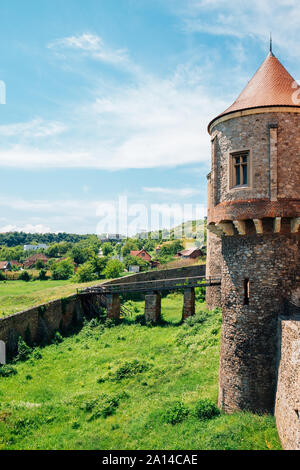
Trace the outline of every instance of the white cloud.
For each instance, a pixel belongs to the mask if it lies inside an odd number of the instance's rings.
[[[51,232],[51,228],[42,224],[35,225],[29,224],[25,224],[27,225],[8,225],[1,227],[0,228],[0,233],[16,232],[35,233],[47,233]]]
[[[0,136],[10,137],[14,136],[27,137],[39,138],[52,136],[57,135],[63,133],[67,129],[66,125],[60,122],[46,122],[41,119],[35,119],[27,122],[16,123],[5,125],[0,125]]]
[[[72,49],[80,51],[88,55],[94,59],[116,65],[128,62],[128,57],[127,50],[121,49],[113,49],[105,45],[101,37],[97,35],[89,33],[84,33],[80,35],[67,37],[56,40],[48,44],[48,48],[57,49]]]
[[[210,144],[207,128],[208,122],[227,107],[229,103],[210,95],[210,91],[197,81],[192,67],[179,67],[169,79],[154,78],[140,81],[133,86],[121,89],[111,89],[105,96],[74,110],[73,114],[72,129],[73,136],[72,141],[61,141],[52,145],[51,141],[47,141],[47,148],[19,144],[0,150],[0,166],[32,168],[92,168],[117,170],[128,168],[147,168],[182,165],[194,162],[208,162],[210,158]],[[193,84],[187,86],[189,75]]]
[[[99,205],[103,203],[103,201],[87,200],[75,200],[71,199],[59,200],[27,200],[22,198],[4,197],[0,197],[0,206],[14,210],[30,212],[35,212],[43,214],[48,213],[72,215],[78,215],[79,211],[84,211],[84,215],[96,215],[96,210]]]
[[[273,31],[275,46],[279,46],[284,52],[286,56],[293,57],[299,56],[300,49],[298,38],[299,34],[300,12],[298,0],[252,0],[250,3],[243,0],[233,0],[229,2],[226,0],[186,0],[184,4],[180,1],[172,1],[171,4],[180,17],[184,21],[187,32],[202,32],[217,35],[227,35],[239,38],[249,37],[258,38],[267,49],[267,44],[269,32]]]
[[[201,193],[202,192],[198,189],[192,188],[181,188],[183,189],[177,188],[172,188],[152,187],[145,187],[142,189],[146,192],[161,194],[180,197],[190,197]]]

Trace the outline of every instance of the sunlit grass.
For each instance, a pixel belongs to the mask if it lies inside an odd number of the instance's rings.
[[[165,324],[156,327],[141,326],[128,319],[121,325],[109,328],[85,326],[79,334],[65,339],[61,344],[48,346],[41,350],[42,358],[16,364],[17,375],[0,379],[0,449],[190,449],[280,449],[274,418],[269,416],[257,416],[250,414],[221,415],[211,420],[202,422],[192,415],[198,399],[209,398],[216,402],[218,391],[218,375],[221,316],[218,311],[211,312],[204,321],[193,326],[179,325],[182,309],[182,295],[172,294],[161,302]],[[183,422],[173,425],[165,423],[163,417],[166,407],[179,400],[190,410],[190,414]],[[120,400],[110,416],[95,418],[89,404],[96,402],[101,406],[104,393],[108,398]],[[120,367],[127,363],[132,365],[134,360],[139,362],[141,372],[133,368],[132,375],[116,380]],[[143,312],[144,302],[134,302],[134,316]],[[197,313],[205,311],[203,304],[197,304]]]
[[[97,281],[83,284],[74,283],[72,280],[64,281],[54,281],[56,280],[40,281],[37,280],[28,282],[20,281],[4,281],[0,282],[0,317],[7,316],[32,307],[60,298],[76,293],[77,288],[82,288],[91,285],[97,284]],[[98,281],[98,283],[105,282],[103,281]]]

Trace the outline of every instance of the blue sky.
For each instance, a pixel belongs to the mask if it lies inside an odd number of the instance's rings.
[[[0,231],[19,229],[30,231],[62,231],[82,233],[95,232],[103,204],[116,202],[119,196],[127,196],[129,204],[206,204],[206,177],[210,167],[210,141],[207,131],[207,123],[231,104],[267,55],[269,31],[273,31],[275,53],[296,79],[300,77],[300,47],[298,43],[300,16],[298,2],[291,0],[255,0],[251,2],[214,0],[73,0],[2,0],[0,6],[1,27],[0,34],[0,78],[6,85],[6,105],[0,105],[0,157],[2,190],[0,196]]]

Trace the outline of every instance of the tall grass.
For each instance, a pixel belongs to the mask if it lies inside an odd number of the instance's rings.
[[[37,351],[27,361],[14,364],[17,374],[0,378],[0,449],[174,449],[279,449],[280,445],[273,417],[241,413],[233,415],[211,415],[209,419],[199,419],[200,400],[207,399],[216,404],[218,391],[218,371],[221,316],[219,311],[206,312],[203,304],[197,304],[197,318],[181,325],[182,296],[173,294],[162,300],[164,323],[160,326],[153,327],[137,325],[134,318],[128,319],[118,326],[108,328],[94,321],[85,325],[80,333]],[[143,302],[134,302],[134,315],[139,315],[143,309]]]

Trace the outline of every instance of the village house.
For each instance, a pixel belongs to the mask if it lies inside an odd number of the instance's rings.
[[[37,261],[41,261],[45,264],[48,262],[49,258],[43,254],[36,254],[29,257],[29,258],[25,260],[23,266],[25,267],[23,268],[29,269],[33,268],[37,262]]]
[[[25,253],[27,251],[36,251],[42,249],[46,249],[44,250],[48,249],[48,245],[44,244],[39,244],[35,245],[24,245],[24,249]]]
[[[178,252],[176,256],[177,257],[185,259],[196,259],[204,255],[201,249],[199,248],[190,248],[192,249],[188,249]]]
[[[152,258],[151,257],[147,252],[145,249],[141,249],[143,250],[136,251],[132,251],[131,250],[130,255],[134,257],[138,257],[148,262],[151,262]]]
[[[11,263],[8,261],[1,261],[0,264],[0,271],[4,272],[6,271],[10,271],[11,269]]]

